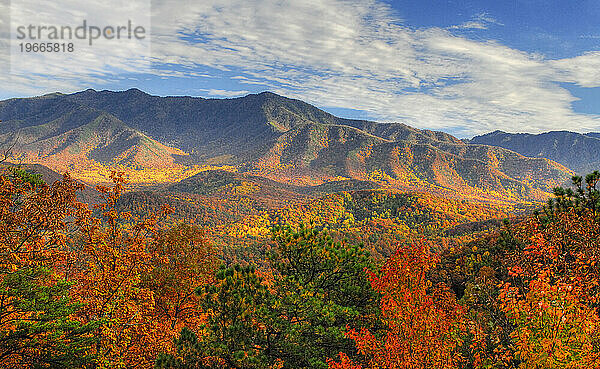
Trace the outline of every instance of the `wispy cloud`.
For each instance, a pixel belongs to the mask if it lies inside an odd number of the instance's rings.
[[[507,47],[495,42],[481,42],[454,35],[451,30],[437,29],[415,30],[400,23],[394,11],[388,5],[375,1],[334,1],[284,2],[265,0],[251,3],[233,0],[229,1],[204,1],[186,14],[185,26],[179,13],[173,14],[156,7],[161,15],[162,35],[158,49],[186,64],[199,64],[216,68],[234,68],[252,83],[261,82],[276,91],[322,105],[365,110],[378,119],[400,121],[419,127],[448,129],[468,135],[498,129],[536,132],[567,127],[582,130],[598,129],[600,121],[595,117],[575,113],[571,107],[574,97],[557,83],[566,81],[590,87],[600,79],[593,70],[600,57],[592,53],[576,58],[555,61]],[[500,22],[485,14],[480,14],[473,20],[487,25]],[[172,26],[187,36],[185,40],[175,37]]]
[[[591,88],[596,87],[600,87],[600,51],[590,52],[573,58],[553,61],[549,63],[555,67],[560,77],[559,79],[565,82],[570,82],[578,84],[579,86]]]
[[[458,25],[454,25],[449,27],[449,29],[466,29],[464,30],[473,29],[477,29],[481,30],[488,29],[490,25],[504,25],[486,13],[479,13],[472,17],[472,19],[466,22],[464,22]]]
[[[249,93],[249,91],[245,90],[233,91],[229,90],[215,89],[210,89],[206,90],[200,90],[206,92],[207,96],[224,97],[237,97],[245,95]]]
[[[11,50],[3,49],[1,53],[9,58],[10,71],[0,74],[0,83],[16,93],[26,93],[51,90],[72,91],[79,88],[107,82],[118,79],[120,75],[148,72],[151,65],[150,40],[150,0],[130,0],[125,6],[120,0],[104,0],[100,2],[82,2],[78,0],[58,0],[42,4],[36,0],[0,1],[0,14],[10,14],[10,33],[0,33],[0,37],[5,42],[12,37]],[[66,45],[57,51],[30,51],[25,49],[26,44],[34,44],[38,46],[43,43]],[[102,37],[91,39],[90,26],[97,27],[100,34],[109,26],[112,40]],[[134,28],[141,25],[146,32],[143,39],[129,38],[133,30],[125,29],[129,23]],[[17,39],[19,28],[25,37],[22,41]],[[55,27],[57,31],[54,36],[49,36],[51,27]],[[119,32],[117,41],[117,27],[126,27]],[[60,31],[63,27],[68,27],[70,31]],[[66,49],[69,44],[73,44],[73,48]],[[77,38],[77,34],[81,35],[82,39]],[[77,31],[81,26],[81,32]]]
[[[468,22],[453,29],[414,29],[405,24],[390,6],[377,0],[319,0],[301,1],[259,0],[205,0],[198,2],[156,0],[153,4],[153,36],[152,51],[157,73],[166,73],[177,65],[177,76],[188,75],[192,78],[201,70],[209,69],[234,73],[236,83],[262,86],[266,89],[323,106],[364,110],[375,119],[403,122],[417,127],[448,130],[467,136],[495,130],[539,132],[553,129],[600,130],[600,117],[575,113],[570,105],[576,100],[559,82],[569,82],[585,87],[600,86],[600,53],[591,51],[575,58],[556,60],[510,48],[497,42],[473,40],[459,34],[459,27],[476,30],[500,23],[486,14],[479,14]],[[41,72],[29,81],[29,85],[69,83],[78,84],[76,80],[56,81]],[[236,96],[244,91],[216,90],[205,91],[212,96]],[[109,78],[111,71],[103,68],[98,73]],[[87,79],[91,74],[82,73],[78,78]]]

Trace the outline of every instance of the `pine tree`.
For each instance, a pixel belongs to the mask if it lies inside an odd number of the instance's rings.
[[[208,316],[207,323],[197,329],[199,336],[185,328],[175,342],[177,349],[177,355],[160,355],[155,365],[160,368],[327,368],[327,357],[333,357],[342,350],[351,354],[356,352],[352,341],[345,335],[347,327],[359,328],[376,326],[377,296],[371,288],[364,269],[372,267],[372,262],[368,254],[358,246],[335,241],[326,232],[304,227],[294,231],[289,227],[281,227],[273,229],[273,236],[276,246],[269,258],[273,278],[269,281],[263,279],[254,267],[221,268],[216,274],[217,284],[198,291],[201,296],[201,308]]]

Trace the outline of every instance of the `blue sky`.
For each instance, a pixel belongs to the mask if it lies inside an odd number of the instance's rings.
[[[575,56],[587,51],[600,49],[600,2],[593,0],[577,0],[573,1],[557,0],[452,1],[420,0],[422,1],[393,1],[389,2],[408,23],[418,27],[439,27],[446,28],[458,24],[467,23],[482,13],[495,21],[483,29],[468,29],[463,34],[474,39],[489,40],[496,40],[510,47],[529,52],[543,54],[551,58],[562,58]]]
[[[70,62],[68,74],[42,63],[22,68],[19,72],[0,76],[0,98],[30,96],[57,91],[72,92],[86,88],[120,90],[134,87],[156,95],[187,95],[218,98],[235,97],[267,90],[307,101],[339,116],[384,121],[398,121],[420,128],[443,130],[464,138],[498,129],[514,132],[540,132],[549,130],[600,131],[600,2],[589,0],[566,1],[532,0],[493,1],[429,0],[384,1],[380,0],[229,0],[171,1],[153,0],[151,52],[143,62],[151,61],[152,69],[135,68],[141,59],[130,57],[127,49],[120,50],[115,46]],[[74,0],[59,0],[56,12],[61,11],[60,2],[66,7],[76,6]],[[91,59],[112,61],[89,66]],[[23,7],[32,6],[33,0],[23,0]],[[114,11],[110,7],[105,9],[107,20]],[[94,14],[101,14],[103,9],[94,9]],[[119,57],[108,58],[107,52]]]

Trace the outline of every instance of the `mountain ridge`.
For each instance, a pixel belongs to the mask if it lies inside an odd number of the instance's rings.
[[[480,198],[541,200],[557,185],[564,183],[572,173],[564,166],[542,158],[529,158],[505,149],[467,143],[447,133],[417,129],[401,123],[381,123],[337,117],[307,103],[268,92],[229,99],[210,99],[190,97],[165,97],[153,96],[136,89],[118,92],[87,90],[67,95],[55,94],[29,99],[7,100],[0,102],[0,144],[9,142],[11,138],[25,134],[28,147],[19,147],[29,154],[29,160],[56,168],[61,162],[68,163],[64,168],[77,172],[79,164],[92,168],[96,165],[138,168],[157,168],[194,167],[199,165],[231,166],[242,172],[284,183],[302,186],[316,186],[331,182],[348,180],[375,181],[384,187],[435,192]]]
[[[600,169],[600,133],[589,133],[583,134],[566,130],[545,132],[540,134],[520,133],[509,133],[498,130],[487,134],[473,137],[468,143],[482,144],[500,147],[514,151],[526,156],[533,157],[544,157],[555,161],[567,167],[576,172],[583,173]]]

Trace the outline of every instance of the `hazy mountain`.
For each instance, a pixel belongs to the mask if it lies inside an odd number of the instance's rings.
[[[548,158],[566,166],[574,171],[582,173],[600,169],[600,133],[594,133],[582,134],[566,131],[556,131],[539,134],[531,134],[521,133],[515,134],[498,131],[475,137],[468,142],[476,144],[482,144],[502,147],[514,151],[526,156]]]
[[[122,165],[134,167],[168,167],[176,165],[235,165],[240,172],[295,186],[314,186],[338,183],[348,186],[349,180],[375,182],[384,187],[418,190],[485,198],[540,198],[554,186],[561,184],[571,175],[563,166],[542,158],[528,158],[505,149],[466,143],[446,133],[415,129],[400,123],[382,123],[338,118],[306,103],[267,92],[233,99],[210,99],[187,97],[156,97],[134,89],[121,92],[88,90],[70,95],[54,94],[36,98],[8,100],[0,103],[0,144],[19,138],[19,150],[25,152],[30,158],[53,167],[63,165],[75,172],[79,165]]]

